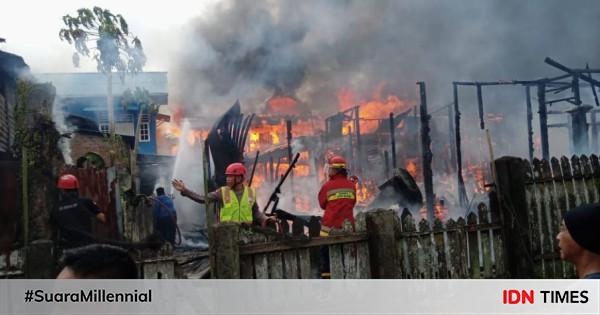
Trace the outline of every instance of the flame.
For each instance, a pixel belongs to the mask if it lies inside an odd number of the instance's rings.
[[[471,182],[473,186],[473,192],[480,194],[484,194],[488,192],[489,188],[485,186],[486,182],[486,178],[487,168],[484,164],[476,164],[467,164],[466,168],[463,171],[463,176],[465,180]]]
[[[486,113],[486,115],[485,117],[486,121],[494,123],[500,123],[502,122],[504,118],[502,114],[498,113]]]
[[[181,128],[174,122],[162,123],[157,127],[157,131],[158,139],[162,139],[169,147],[168,149],[158,150],[161,151],[166,151],[172,155],[176,155],[178,151],[179,144],[179,139],[183,136]],[[206,139],[208,135],[209,131],[207,130],[190,129],[186,137],[185,141],[191,146],[195,145]]]
[[[356,189],[357,193],[356,197],[358,205],[364,207],[368,205],[375,197],[378,191],[377,186],[373,180],[365,180],[365,181],[358,183]]]
[[[410,102],[402,100],[397,96],[392,94],[383,95],[383,91],[387,83],[383,82],[374,89],[371,98],[357,102],[355,98],[355,94],[350,88],[343,88],[339,90],[337,94],[338,102],[338,106],[341,111],[345,111],[350,109],[354,106],[358,106],[358,117],[360,121],[359,125],[361,134],[366,134],[375,132],[379,127],[382,120],[388,119],[390,113],[396,113],[407,110],[413,106]],[[344,125],[342,131],[342,135],[348,135],[354,126],[354,121],[347,121]]]
[[[416,179],[418,176],[417,159],[408,159],[408,160],[406,163],[405,168],[412,177]]]

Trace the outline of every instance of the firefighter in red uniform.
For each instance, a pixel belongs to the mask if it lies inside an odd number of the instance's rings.
[[[356,188],[355,183],[349,179],[345,159],[340,156],[333,156],[328,160],[329,168],[329,179],[321,188],[318,195],[319,201],[321,208],[325,210],[321,223],[325,230],[333,228],[340,229],[347,218],[354,226],[354,219],[353,210],[356,203]]]

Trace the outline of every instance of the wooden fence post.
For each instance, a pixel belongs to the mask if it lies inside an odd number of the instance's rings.
[[[239,225],[234,223],[222,223],[214,226],[213,230],[214,242],[214,251],[215,257],[214,262],[211,266],[211,270],[214,274],[216,279],[240,279],[240,266],[239,243]]]
[[[367,232],[369,236],[369,248],[371,267],[371,273],[373,278],[378,278],[389,279],[400,278],[400,261],[396,243],[395,222],[399,219],[393,210],[388,210],[378,209],[378,210],[367,212],[366,222],[367,224]]]
[[[531,253],[530,234],[528,212],[525,191],[525,165],[520,158],[512,157],[503,157],[494,161],[497,174],[497,181],[496,186],[499,205],[502,221],[505,247],[504,252],[507,259],[507,268],[511,277],[516,278],[527,278],[533,276],[533,259]]]

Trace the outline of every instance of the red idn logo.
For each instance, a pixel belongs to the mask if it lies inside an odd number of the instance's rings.
[[[529,303],[530,304],[534,304],[534,290],[517,290],[511,289],[509,290],[503,290],[503,304],[525,304]]]

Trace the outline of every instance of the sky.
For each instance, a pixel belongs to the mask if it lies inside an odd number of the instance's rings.
[[[169,70],[170,60],[169,55],[180,46],[181,36],[189,22],[197,17],[202,16],[215,1],[211,0],[191,1],[187,0],[151,1],[137,1],[109,0],[97,1],[75,0],[36,1],[28,0],[6,1],[0,11],[0,38],[5,38],[6,42],[0,44],[0,49],[23,56],[34,73],[57,72],[96,71],[94,63],[81,57],[81,65],[79,69],[73,66],[71,57],[74,51],[74,47],[59,39],[58,32],[63,27],[62,16],[68,14],[75,15],[77,9],[84,7],[90,8],[97,6],[107,9],[116,14],[122,14],[128,22],[131,31],[141,39],[148,59],[144,71],[165,71]]]

